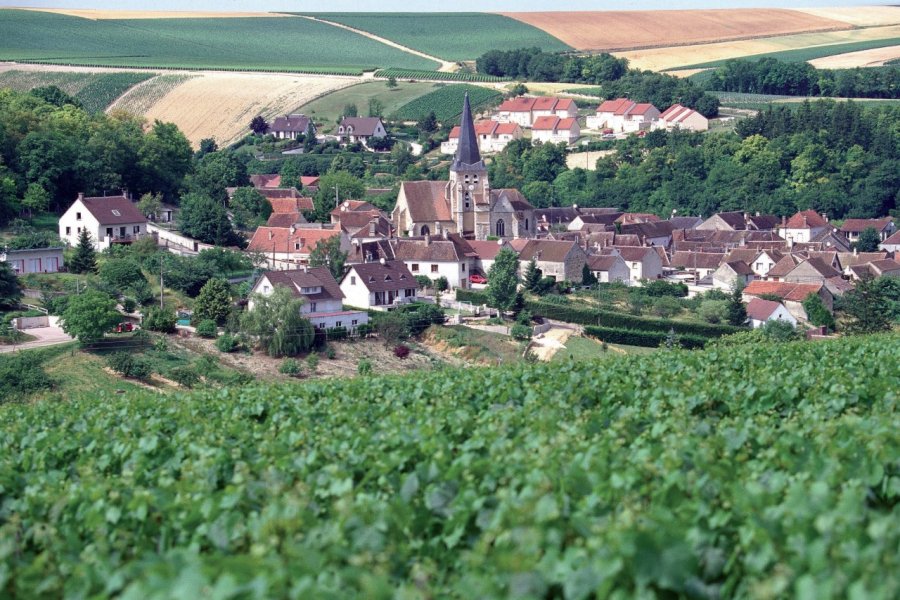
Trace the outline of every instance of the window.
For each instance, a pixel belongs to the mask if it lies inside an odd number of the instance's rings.
[[[140,232],[140,225],[136,225],[134,226],[133,227],[133,233],[135,234],[139,234]]]
[[[352,327],[353,326],[357,326],[358,322],[358,320],[357,319],[353,319],[351,322]]]
[[[527,217],[525,220],[525,230],[528,231],[529,229],[529,220]]]
[[[411,271],[414,272],[419,272],[419,264],[417,263],[413,263],[411,266]]]
[[[424,235],[428,235],[430,234],[430,230],[428,226],[427,225],[423,225],[420,229],[420,234],[424,236]]]
[[[757,262],[756,265],[756,270],[762,270],[763,266],[762,267],[762,262]]]
[[[437,273],[438,271],[438,265],[436,264],[432,264],[431,267],[431,273]]]
[[[263,293],[267,293],[271,290],[270,289],[268,285],[264,285],[263,288]]]
[[[503,219],[498,219],[495,226],[495,235],[498,237],[505,237],[505,224]]]
[[[294,247],[295,245],[295,250],[300,250],[301,246],[299,242],[295,242]]]
[[[111,210],[111,211],[113,215],[118,217],[122,215],[120,213],[118,210],[114,209]]]
[[[313,302],[311,302],[310,305],[310,312],[316,312],[317,308],[317,303]]]
[[[76,220],[80,221],[82,219],[81,212],[76,212]]]
[[[462,263],[461,268],[461,269],[464,273],[466,271],[466,267],[465,263]]]
[[[66,226],[68,227],[65,228],[65,232],[67,236],[71,234],[71,227]]]
[[[80,235],[81,231],[81,227],[77,227],[77,233],[79,233]]]
[[[113,235],[113,228],[106,228],[106,233],[107,237],[112,237]]]
[[[342,327],[342,321],[336,321],[335,326],[335,327],[339,328]]]
[[[350,284],[352,285],[356,285],[356,278],[355,276],[351,276],[350,280]]]
[[[405,292],[405,297],[411,297],[415,296],[415,289],[406,289]]]

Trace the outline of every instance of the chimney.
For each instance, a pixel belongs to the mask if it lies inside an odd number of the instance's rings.
[[[825,214],[823,211],[822,216],[826,223],[828,223],[829,222],[829,218],[826,213]]]
[[[84,198],[84,193],[79,191],[77,200],[83,200]]]
[[[449,233],[446,229],[442,231],[442,236],[444,240],[448,240],[449,238]]]
[[[787,219],[783,214],[781,222],[782,228],[786,227]]]
[[[296,228],[294,224],[293,223],[290,227],[290,234],[293,235],[295,234]]]
[[[854,246],[853,251],[854,256],[858,256],[858,248]]]
[[[756,211],[755,214],[756,217],[759,217],[760,215],[760,211]]]
[[[131,196],[127,188],[122,188],[121,191],[121,195],[125,198],[129,200],[131,200]]]
[[[369,237],[375,237],[376,233],[376,222],[373,218],[373,220],[369,222],[368,233]]]
[[[274,235],[272,230],[270,229],[268,232],[268,239],[271,240],[273,239]]]

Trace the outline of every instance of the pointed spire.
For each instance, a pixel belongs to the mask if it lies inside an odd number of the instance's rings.
[[[483,168],[483,163],[479,152],[477,138],[472,117],[468,93],[466,93],[461,117],[458,147],[456,155],[451,168],[455,170],[464,170],[468,167],[475,166],[479,168]]]

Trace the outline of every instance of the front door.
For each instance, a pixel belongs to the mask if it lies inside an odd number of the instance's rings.
[[[113,228],[109,227],[107,228],[106,229],[106,236],[109,240],[110,239],[113,237]]]

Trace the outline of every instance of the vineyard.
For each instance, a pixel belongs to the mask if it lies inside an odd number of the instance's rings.
[[[420,79],[440,81],[457,81],[490,83],[495,82],[502,82],[509,81],[510,79],[475,73],[463,72],[442,72],[418,70],[394,68],[377,70],[374,75],[377,77],[386,79],[392,77],[399,79]]]
[[[510,50],[526,47],[538,47],[546,51],[564,51],[572,49],[559,40],[535,27],[501,15],[479,13],[302,13],[308,16],[343,24],[382,37],[427,54],[452,61],[473,60],[491,49]]]
[[[422,372],[413,377],[370,377],[281,386],[257,386],[165,397],[143,393],[0,407],[0,595],[7,597],[238,598],[689,598],[896,598],[900,593],[900,518],[899,337],[882,336],[777,346],[762,345],[689,352],[676,350],[598,362]]]
[[[472,85],[460,84],[462,85],[448,85],[418,98],[401,107],[392,118],[410,121],[419,120],[433,111],[437,120],[442,123],[456,119],[461,114],[465,94],[468,93],[473,111],[483,106],[500,100],[502,96],[498,91]]]
[[[155,104],[175,88],[195,76],[183,74],[164,74],[152,78],[130,89],[108,108],[112,109],[123,110],[135,115],[142,115],[147,113],[151,108]]]
[[[78,100],[90,113],[104,110],[120,96],[134,86],[152,77],[153,73],[130,72],[114,73],[76,73],[39,71],[35,72],[13,70],[0,73],[0,87],[6,87],[21,91],[27,91],[37,87],[55,85]]]
[[[379,66],[393,66],[416,69],[436,68],[438,64],[343,29],[297,17],[211,18],[128,19],[92,20],[50,13],[23,10],[3,9],[0,13],[0,60],[30,60],[64,64],[130,67],[246,69],[279,71],[352,69],[356,72]]]

